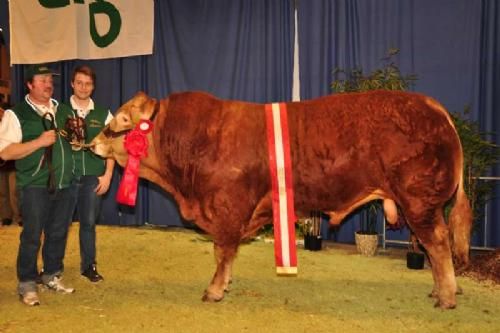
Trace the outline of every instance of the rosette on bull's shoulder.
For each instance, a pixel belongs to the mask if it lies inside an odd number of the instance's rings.
[[[129,156],[121,182],[118,189],[117,198],[117,203],[134,206],[136,202],[139,175],[140,159],[147,156],[147,153],[149,144],[147,134],[152,130],[153,126],[152,122],[148,120],[141,120],[134,129],[127,133],[124,139],[124,146]]]

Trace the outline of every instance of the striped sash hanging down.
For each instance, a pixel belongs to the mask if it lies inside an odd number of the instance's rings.
[[[296,275],[298,271],[297,268],[297,259],[295,237],[295,224],[296,218],[294,208],[294,202],[289,138],[288,131],[287,111],[285,103],[273,103],[265,105],[268,144],[272,190],[273,221],[274,229],[274,239],[276,270],[278,275]]]

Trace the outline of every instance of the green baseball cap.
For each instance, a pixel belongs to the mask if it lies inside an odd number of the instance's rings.
[[[25,81],[29,81],[36,75],[42,75],[47,74],[58,75],[60,75],[50,68],[49,68],[47,64],[36,64],[34,65],[28,65],[25,70]]]

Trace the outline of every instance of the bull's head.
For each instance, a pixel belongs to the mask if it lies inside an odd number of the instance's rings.
[[[158,112],[159,105],[155,100],[149,97],[144,92],[138,92],[133,98],[123,105],[120,108],[115,115],[114,119],[95,137],[91,144],[92,151],[104,158],[114,158],[121,166],[125,165],[128,157],[123,145],[123,140],[127,132],[133,129],[140,120],[145,119],[150,119]]]

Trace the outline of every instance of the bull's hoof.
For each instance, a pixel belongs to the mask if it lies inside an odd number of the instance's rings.
[[[434,290],[432,292],[428,294],[429,299],[430,298],[434,298],[438,299],[439,297],[438,292]],[[462,295],[463,293],[463,289],[461,287],[457,286],[457,289],[455,293],[457,295]]]
[[[207,291],[206,290],[202,298],[203,303],[204,302],[218,302],[222,300],[224,296],[225,295],[218,296],[220,295],[216,295]]]
[[[434,305],[434,307],[438,307],[442,309],[455,309],[456,307],[456,303],[452,302],[448,302],[440,301],[438,300]]]

